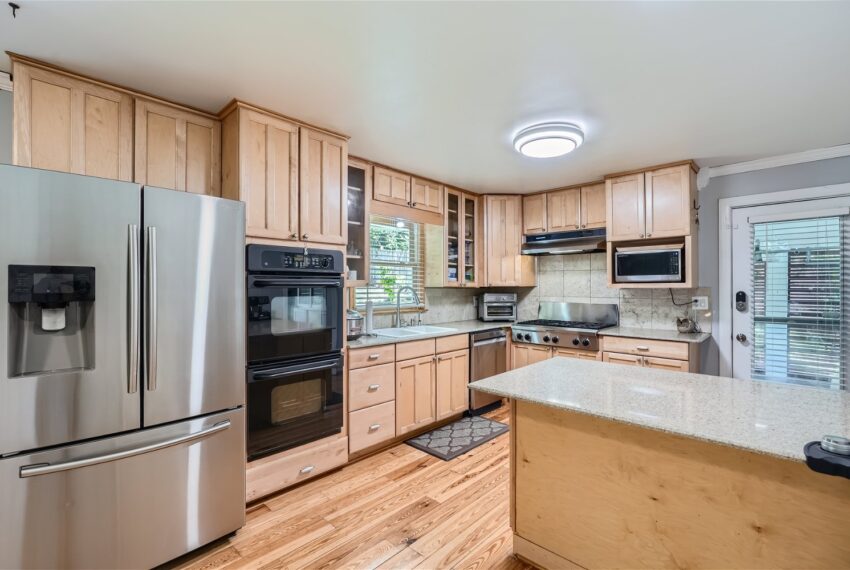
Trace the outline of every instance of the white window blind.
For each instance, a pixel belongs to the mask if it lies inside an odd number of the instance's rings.
[[[754,378],[838,389],[844,389],[847,370],[846,340],[848,319],[846,297],[848,290],[846,216],[833,216],[780,221],[769,221],[751,224],[752,264],[752,374]]]
[[[369,238],[370,266],[369,286],[355,289],[355,305],[361,308],[365,306],[367,300],[371,300],[375,307],[394,307],[396,303],[396,293],[399,287],[411,286],[419,294],[420,304],[424,304],[424,270],[425,258],[424,229],[421,224],[404,219],[373,215],[370,217]],[[406,307],[415,307],[414,298],[408,291],[401,294],[401,306]]]

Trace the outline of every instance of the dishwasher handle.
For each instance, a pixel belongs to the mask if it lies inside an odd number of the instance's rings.
[[[481,341],[473,341],[473,347],[477,347],[484,346],[492,344],[507,344],[507,338],[503,336],[504,337],[490,339]]]

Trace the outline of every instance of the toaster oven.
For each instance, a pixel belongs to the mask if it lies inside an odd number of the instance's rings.
[[[514,293],[485,293],[480,296],[478,305],[479,320],[486,321],[515,321],[517,317],[517,295]]]

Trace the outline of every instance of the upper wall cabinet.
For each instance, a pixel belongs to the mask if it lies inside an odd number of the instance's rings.
[[[342,245],[346,243],[347,229],[347,142],[343,137],[297,124],[293,121],[236,100],[222,111],[222,196],[246,202],[246,233],[249,237],[283,240],[290,242]]]
[[[443,225],[426,224],[426,266],[425,283],[426,287],[477,287],[481,284],[479,271],[481,223],[480,200],[477,196],[452,188],[445,188],[445,211]]]
[[[377,201],[404,206],[409,206],[411,201],[411,176],[379,166],[375,166],[373,176],[373,199]]]
[[[135,181],[140,184],[215,196],[221,195],[221,125],[219,119],[185,109],[137,97],[135,104]]]
[[[605,227],[605,185],[600,183],[591,185],[573,187],[541,194],[523,196],[523,234],[533,234]]]
[[[14,164],[25,166],[128,181],[133,180],[133,97],[126,93],[68,74],[48,70],[22,62],[13,57],[14,95]]]
[[[435,182],[414,177],[411,180],[411,201],[410,206],[414,208],[439,214],[443,214],[444,191],[443,186]]]
[[[222,195],[227,198],[246,202],[246,234],[251,237],[287,240],[297,240],[299,236],[298,181],[299,165],[299,138],[298,126],[286,120],[237,104],[223,118],[222,159]]]
[[[620,241],[689,236],[694,231],[696,222],[695,210],[696,172],[691,161],[686,163],[610,178],[606,182],[607,218],[607,240]]]
[[[347,231],[347,140],[305,127],[300,128],[300,217],[301,239],[305,241],[342,245],[346,243]]]
[[[534,286],[536,282],[536,260],[533,256],[521,256],[522,228],[522,200],[521,196],[497,195],[484,196],[485,244],[486,286]]]

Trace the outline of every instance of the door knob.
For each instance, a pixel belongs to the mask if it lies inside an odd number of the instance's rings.
[[[742,333],[738,333],[735,338],[740,342],[743,343],[747,341],[747,337],[746,335]]]

